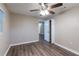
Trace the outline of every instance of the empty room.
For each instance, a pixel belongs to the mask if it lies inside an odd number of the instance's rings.
[[[79,3],[0,3],[0,56],[78,56],[79,54]]]

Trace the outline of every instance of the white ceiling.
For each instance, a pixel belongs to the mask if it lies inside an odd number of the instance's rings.
[[[28,10],[36,9],[40,9],[40,7],[38,3],[8,3],[6,4],[8,8],[11,13],[20,14],[33,16],[41,18],[45,18],[48,17],[46,18],[53,16],[53,15],[44,16],[40,16],[40,12],[39,11],[37,12],[31,12]],[[53,9],[54,12],[55,10],[55,15],[63,11],[76,6],[79,6],[79,4],[77,3],[64,3],[63,6],[56,8]],[[56,3],[48,3],[48,5],[54,4]],[[65,7],[67,8],[64,8]]]

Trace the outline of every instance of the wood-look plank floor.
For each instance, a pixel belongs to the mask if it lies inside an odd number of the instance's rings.
[[[44,42],[40,41],[38,42],[27,44],[20,45],[14,46],[12,46],[7,54],[7,56],[77,56],[77,55],[71,52],[61,48],[58,46],[53,44],[49,44],[49,43],[42,41]]]

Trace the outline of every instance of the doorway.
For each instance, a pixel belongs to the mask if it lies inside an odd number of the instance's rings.
[[[44,40],[44,21],[39,21],[39,25],[38,23],[39,27],[39,40]]]
[[[52,39],[51,41],[51,20],[43,20],[45,21],[40,21],[39,24],[39,38],[40,40],[44,40],[50,43],[51,43]]]

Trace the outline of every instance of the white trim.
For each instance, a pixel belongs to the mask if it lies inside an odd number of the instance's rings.
[[[11,46],[14,46],[24,44],[35,42],[38,42],[40,40],[34,40],[36,41],[24,42],[14,44],[10,44],[4,55],[5,56],[6,56]]]
[[[10,46],[14,46],[24,44],[35,42],[40,41],[38,40],[33,40],[35,41],[24,42],[12,44],[10,44]]]
[[[9,46],[4,55],[5,56],[6,56],[11,46],[9,44]]]
[[[55,20],[53,19],[51,19],[51,33],[52,43],[56,42],[55,41]]]
[[[79,52],[76,51],[72,49],[66,47],[60,44],[56,43],[53,43],[60,47],[65,49],[71,51],[71,52],[76,54],[79,55]]]

